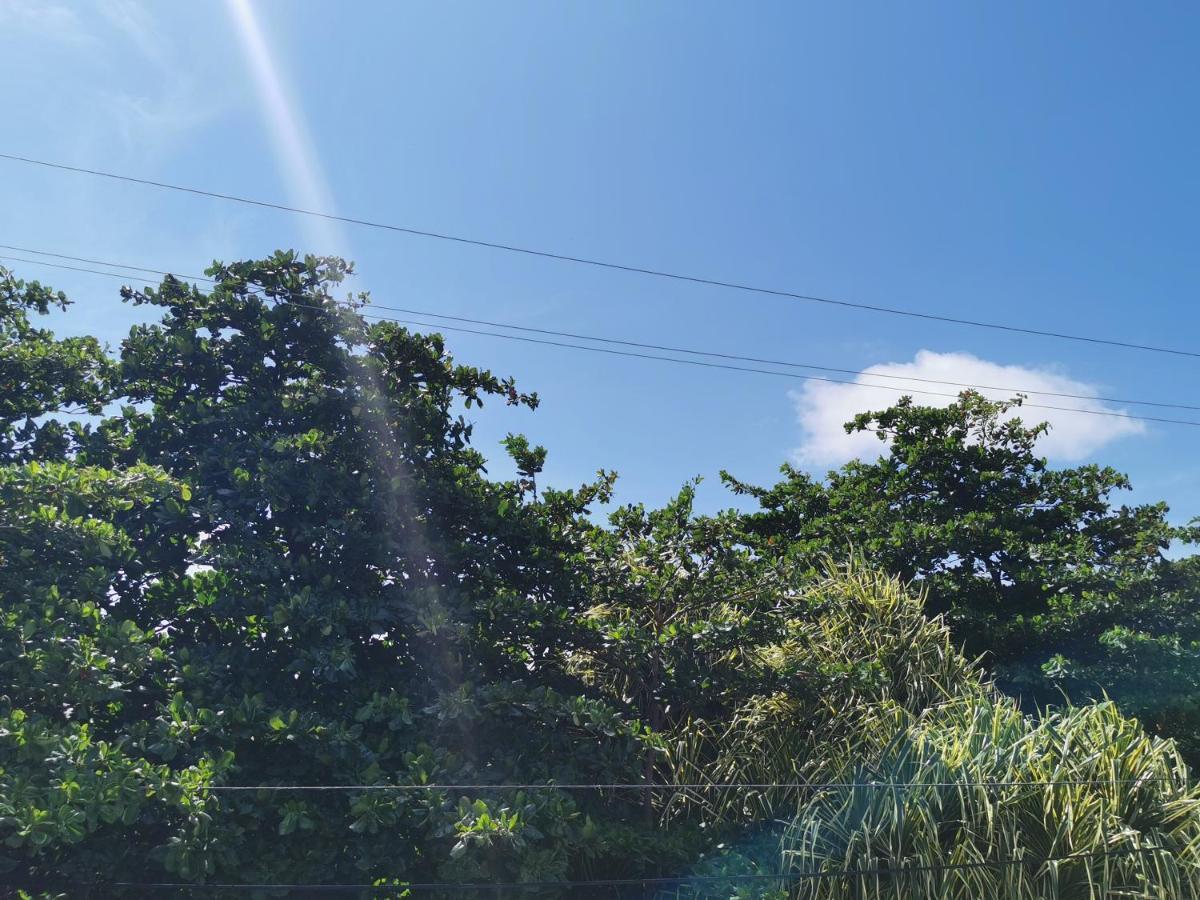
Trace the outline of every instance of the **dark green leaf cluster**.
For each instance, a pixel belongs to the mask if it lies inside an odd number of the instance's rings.
[[[65,295],[35,282],[23,282],[0,266],[0,454],[7,459],[27,459],[63,456],[68,445],[68,428],[58,420],[42,418],[50,412],[98,413],[110,394],[111,364],[98,341],[90,337],[56,339],[50,331],[33,327],[29,313],[45,315],[53,308],[65,309],[69,302]]]
[[[489,481],[461,409],[490,401],[535,406],[537,399],[489,372],[455,363],[437,336],[415,335],[393,324],[369,325],[352,310],[361,298],[332,295],[348,270],[341,261],[281,254],[269,260],[212,269],[217,285],[206,294],[172,279],[125,299],[162,309],[161,322],[134,328],[113,362],[89,342],[59,341],[27,324],[26,308],[47,309],[51,295],[34,286],[4,307],[3,366],[27,391],[5,392],[8,416],[35,419],[68,403],[110,403],[100,422],[57,431],[52,449],[28,429],[8,442],[0,472],[0,682],[0,832],[10,868],[29,878],[358,882],[365,877],[428,880],[554,880],[600,870],[634,872],[664,861],[626,820],[650,827],[639,802],[557,791],[206,792],[205,786],[617,782],[637,777],[657,743],[641,722],[568,673],[564,659],[590,632],[575,621],[588,503],[607,496],[612,477],[570,492],[533,489],[544,451],[510,438],[520,477],[512,482]]]
[[[30,323],[67,299],[5,275],[0,313],[0,773],[0,881],[53,891],[119,893],[112,882],[376,884],[401,893],[405,882],[566,882],[598,878],[699,876],[678,896],[782,897],[794,888],[771,880],[723,885],[703,877],[904,859],[936,860],[1027,845],[1059,808],[1024,797],[1002,832],[987,832],[986,798],[970,798],[970,835],[940,830],[927,804],[870,800],[870,830],[851,807],[777,785],[883,771],[909,743],[920,766],[992,774],[1010,766],[1053,783],[1056,766],[1170,774],[1170,784],[1101,823],[1095,790],[1072,794],[1061,841],[1103,842],[1134,829],[1172,842],[1171,883],[1184,883],[1200,842],[1195,793],[1174,750],[1104,706],[1036,723],[996,694],[928,610],[945,613],[957,640],[986,657],[1006,688],[1041,703],[1062,686],[1085,700],[1103,688],[1158,731],[1193,741],[1197,733],[1195,562],[1168,560],[1164,550],[1196,532],[1167,525],[1164,506],[1113,508],[1109,495],[1126,481],[1109,469],[1050,470],[1033,452],[1038,431],[1006,420],[1007,409],[970,394],[945,411],[904,404],[857,421],[891,439],[889,456],[814,480],[793,469],[775,489],[731,484],[762,502],[759,513],[695,516],[693,483],[660,510],[625,505],[597,525],[591,507],[612,500],[612,473],[571,491],[539,485],[547,451],[516,434],[503,441],[517,473],[510,481],[489,479],[467,414],[481,404],[538,405],[509,379],[455,361],[440,339],[357,314],[367,297],[342,292],[346,262],[282,252],[264,260],[213,266],[206,292],[172,278],[123,298],[157,313],[110,356],[91,338],[60,339]],[[649,785],[648,790],[503,787],[499,785]],[[924,607],[889,572],[921,582]],[[1052,738],[1078,734],[1068,762]],[[856,555],[877,568],[832,565]],[[920,820],[920,848],[902,842]],[[843,881],[813,896],[842,896]]]
[[[761,509],[745,518],[746,538],[755,546],[811,562],[827,552],[841,556],[852,550],[883,570],[919,584],[931,614],[945,614],[955,636],[969,656],[979,656],[1003,689],[1020,697],[1029,708],[1071,700],[1082,703],[1107,694],[1154,733],[1176,738],[1194,760],[1200,760],[1200,571],[1196,557],[1173,559],[1168,551],[1200,540],[1200,527],[1171,525],[1166,504],[1118,505],[1114,493],[1129,487],[1128,478],[1112,469],[1093,465],[1053,469],[1036,452],[1035,443],[1047,425],[1026,426],[1017,416],[1019,403],[995,403],[968,391],[946,408],[919,407],[907,399],[884,411],[860,415],[846,429],[873,432],[888,443],[882,456],[873,462],[855,461],[819,480],[788,466],[781,482],[772,488],[752,487],[725,475],[732,488],[759,501]]]

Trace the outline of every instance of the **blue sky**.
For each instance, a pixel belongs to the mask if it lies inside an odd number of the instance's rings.
[[[433,3],[301,2],[59,5],[35,0],[0,0],[1,151],[457,234],[871,303],[1196,350],[1198,260],[1200,7],[1182,4]],[[1197,360],[925,322],[671,282],[350,227],[0,161],[0,243],[186,272],[283,247],[348,254],[378,302],[523,324],[851,368],[945,377],[1196,404]],[[716,481],[720,468],[765,483],[788,458],[819,471],[862,448],[845,443],[835,422],[892,395],[540,347],[447,332],[459,358],[513,376],[544,399],[536,414],[494,409],[477,416],[479,445],[496,459],[504,432],[519,429],[550,448],[549,480],[576,484],[601,467],[620,471],[618,499],[660,503],[690,477],[705,476],[700,505],[712,510],[733,502]],[[1058,462],[1098,461],[1131,473],[1137,500],[1168,499],[1178,522],[1200,514],[1199,429],[1074,415],[1061,420],[1047,449]],[[19,273],[58,284],[79,302],[58,328],[96,333],[115,345],[142,312],[122,307],[114,280],[11,262]]]

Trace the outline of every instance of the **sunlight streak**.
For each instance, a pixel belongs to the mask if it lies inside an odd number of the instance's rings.
[[[226,0],[226,5],[248,64],[289,194],[296,205],[309,209],[332,213],[336,211],[332,195],[325,178],[300,107],[291,98],[273,54],[249,0]],[[307,252],[348,256],[349,246],[342,226],[327,220],[311,220],[304,223]]]

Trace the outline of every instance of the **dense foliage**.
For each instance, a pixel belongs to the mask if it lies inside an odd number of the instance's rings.
[[[1200,762],[1200,557],[1169,558],[1167,550],[1200,540],[1200,527],[1171,525],[1166,504],[1116,505],[1114,492],[1130,487],[1127,478],[1112,469],[1092,465],[1056,470],[1037,454],[1034,444],[1047,426],[1022,424],[1012,403],[995,403],[969,392],[947,408],[917,407],[907,398],[888,410],[861,414],[846,429],[870,430],[889,443],[877,461],[853,461],[821,480],[785,465],[783,481],[771,488],[752,487],[726,476],[735,490],[753,496],[763,508],[745,519],[749,540],[757,547],[811,561],[852,548],[870,563],[905,580],[919,579],[930,614],[945,614],[956,639],[970,656],[979,656],[1004,690],[1022,698],[1027,708],[1061,702],[1064,694],[1078,703],[1111,696],[1127,714],[1136,715],[1152,732],[1177,739],[1195,762]]]
[[[134,329],[122,347],[111,390],[121,410],[71,434],[70,461],[15,463],[4,470],[2,663],[6,688],[4,827],[9,842],[39,875],[88,879],[99,873],[143,881],[148,864],[188,880],[229,874],[254,882],[361,882],[365,873],[442,880],[560,878],[599,866],[637,866],[647,853],[617,800],[590,817],[596,799],[557,792],[285,792],[201,794],[179,785],[345,785],[627,780],[653,743],[643,727],[557,674],[552,663],[572,642],[569,531],[604,481],[575,493],[546,492],[534,500],[527,484],[486,481],[481,456],[469,447],[470,426],[453,409],[490,399],[534,405],[537,400],[489,373],[453,363],[437,338],[414,336],[391,324],[368,326],[328,295],[345,273],[340,262],[281,258],[219,271],[220,285],[205,296],[176,281],[126,299],[163,308],[162,323]],[[43,291],[9,282],[9,307],[19,316]],[[21,408],[29,446],[52,426],[26,418],[40,409]]]
[[[793,601],[812,611],[793,617],[787,640],[755,649],[766,670],[874,673],[827,682],[827,690],[808,696],[789,688],[756,694],[722,722],[695,722],[671,752],[673,766],[686,780],[815,786],[795,789],[693,791],[680,815],[697,815],[714,827],[737,821],[749,826],[717,862],[720,871],[787,876],[760,886],[777,897],[834,898],[1024,898],[1195,897],[1200,889],[1200,803],[1187,767],[1169,742],[1153,739],[1109,702],[1031,719],[998,693],[955,651],[947,628],[923,616],[921,601],[893,578],[854,568],[817,581]],[[712,889],[709,896],[730,896],[729,890]]]
[[[66,299],[0,272],[0,881],[32,891],[121,895],[123,882],[374,885],[393,894],[412,882],[539,882],[526,896],[585,896],[581,888],[545,887],[570,880],[664,878],[687,896],[949,896],[1043,896],[1052,883],[1071,896],[1161,896],[1195,887],[1200,837],[1197,795],[1175,750],[1105,704],[1032,719],[997,693],[895,577],[817,559],[839,536],[801,542],[792,530],[790,484],[761,516],[695,516],[690,485],[660,511],[625,506],[597,525],[590,506],[610,499],[612,475],[569,492],[538,485],[546,451],[515,435],[505,441],[517,477],[490,480],[465,415],[481,402],[537,405],[510,381],[452,360],[440,339],[358,316],[362,296],[334,296],[350,269],[339,260],[279,254],[268,260],[213,267],[207,293],[168,277],[157,290],[124,291],[126,301],[156,307],[161,320],[134,328],[113,359],[93,339],[60,339],[30,322]],[[871,883],[812,874],[1004,859],[951,876],[876,875]],[[1035,783],[997,797],[968,783],[991,780]],[[1112,584],[1120,597],[1128,586],[1150,606],[1151,582]],[[634,882],[601,894],[643,896],[657,888]],[[637,790],[548,788],[550,784],[639,785]],[[795,786],[810,781],[847,782],[839,793]],[[947,603],[936,579],[925,578],[932,603]],[[1155,538],[1153,515],[1129,515]],[[94,414],[64,426],[62,411]]]

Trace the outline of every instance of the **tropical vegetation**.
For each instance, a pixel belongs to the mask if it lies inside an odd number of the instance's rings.
[[[1187,761],[1198,753],[1196,563],[1167,552],[1198,534],[1168,523],[1166,507],[1114,507],[1110,495],[1126,482],[1109,469],[1052,470],[1034,454],[1038,428],[1011,419],[1018,410],[968,393],[947,410],[902,403],[854,422],[890,438],[883,457],[816,479],[790,468],[774,489],[728,481],[761,508],[698,516],[691,483],[661,509],[610,505],[613,474],[568,491],[541,484],[547,451],[514,434],[504,442],[516,476],[495,480],[472,442],[471,411],[479,404],[538,405],[511,380],[454,360],[441,337],[363,318],[343,260],[283,254],[213,268],[206,290],[169,277],[155,289],[123,289],[124,300],[154,309],[113,354],[92,338],[60,338],[35,323],[69,302],[46,286],[0,273],[0,885],[33,896],[119,896],[205,885],[211,895],[316,893],[335,884],[379,896],[420,895],[439,885],[524,884],[520,896],[863,897],[1188,897],[1200,895],[1200,796]]]

